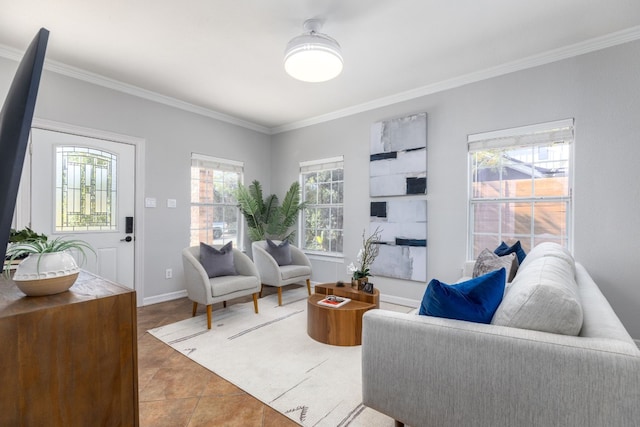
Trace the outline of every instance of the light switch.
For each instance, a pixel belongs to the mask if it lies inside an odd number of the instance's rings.
[[[156,198],[151,197],[147,197],[146,199],[145,197],[145,207],[148,208],[155,208],[156,206]]]
[[[177,204],[177,203],[176,199],[167,199],[167,207],[170,208],[176,208]]]

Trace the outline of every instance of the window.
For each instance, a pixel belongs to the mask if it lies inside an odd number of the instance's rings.
[[[243,163],[239,162],[200,155],[193,153],[191,164],[191,218],[190,245],[194,246],[202,242],[209,244],[225,244],[229,241],[233,241],[233,246],[239,249],[239,226],[241,218],[234,195],[239,183],[242,183]]]
[[[334,158],[300,163],[302,198],[307,204],[306,209],[303,211],[301,225],[302,246],[304,250],[312,252],[343,254],[343,195],[344,191],[343,164],[343,156]]]
[[[468,136],[470,174],[469,205],[469,254],[474,260],[484,248],[494,249],[503,241],[511,244],[519,239],[526,253],[538,243],[549,241],[558,243],[570,249],[571,238],[572,182],[571,177],[573,130],[573,119],[554,122]]]

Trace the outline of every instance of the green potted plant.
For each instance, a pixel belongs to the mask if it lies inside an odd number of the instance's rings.
[[[246,220],[248,227],[248,235],[251,241],[274,239],[292,242],[295,235],[295,230],[294,226],[297,220],[299,212],[305,207],[305,203],[300,201],[300,185],[297,181],[292,183],[280,205],[277,195],[273,194],[263,198],[263,192],[259,181],[254,180],[248,188],[240,184],[235,194],[240,209]]]
[[[45,241],[47,240],[47,236],[43,234],[39,234],[34,231],[28,227],[24,227],[26,228],[18,230],[12,228],[10,231],[7,250],[16,244],[32,240],[40,240]],[[28,256],[28,254],[24,254],[20,256],[15,258],[14,260],[19,260]],[[6,260],[8,260],[10,256],[6,255]]]
[[[9,243],[18,243],[30,240],[42,240],[47,241],[47,236],[43,234],[39,234],[28,227],[24,227],[26,228],[19,230],[11,229],[9,239]]]
[[[362,238],[363,245],[357,255],[356,263],[351,262],[348,266],[348,271],[352,273],[352,286],[361,288],[364,283],[368,282],[368,277],[370,273],[370,267],[373,262],[379,253],[379,244],[382,231],[378,226],[370,236],[365,237],[365,232],[363,229]]]
[[[72,286],[79,274],[79,268],[75,260],[69,251],[74,250],[81,254],[83,263],[86,258],[86,251],[96,252],[86,241],[61,237],[50,240],[44,235],[13,243],[7,250],[7,261],[5,265],[5,274],[9,277],[11,266],[15,260],[25,258],[16,267],[13,279],[19,289],[29,296],[49,295],[66,291]]]

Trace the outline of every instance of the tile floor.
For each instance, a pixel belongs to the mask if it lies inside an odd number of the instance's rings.
[[[192,304],[187,298],[181,299],[138,308],[138,354],[140,427],[186,427],[219,426],[266,427],[297,426],[298,424],[264,404],[227,381],[184,356],[147,333],[149,329],[182,320],[191,316]],[[213,307],[214,320],[216,309],[223,308],[220,304]],[[204,307],[199,306],[198,314],[206,313]],[[270,293],[270,288],[265,287],[265,294]],[[239,299],[229,303],[246,302]]]

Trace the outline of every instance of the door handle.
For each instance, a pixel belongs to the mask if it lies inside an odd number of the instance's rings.
[[[126,236],[125,238],[121,239],[119,240],[125,242],[130,242],[134,239],[130,236]]]

